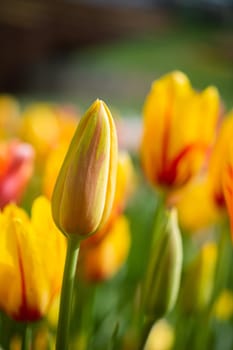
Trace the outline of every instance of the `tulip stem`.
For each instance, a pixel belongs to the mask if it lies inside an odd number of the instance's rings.
[[[26,324],[23,338],[22,349],[25,350],[31,350],[32,344],[32,329],[31,324]]]
[[[72,298],[74,283],[76,272],[76,267],[77,263],[80,244],[80,241],[76,239],[75,240],[69,237],[68,242],[66,258],[63,280],[61,295],[61,300],[60,305],[58,326],[57,331],[56,350],[68,350],[69,338],[70,320],[72,305]]]

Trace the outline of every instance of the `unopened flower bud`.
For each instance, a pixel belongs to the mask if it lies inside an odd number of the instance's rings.
[[[191,263],[188,267],[185,275],[181,293],[181,300],[182,306],[185,312],[200,312],[206,307],[207,307],[211,299],[214,283],[214,279],[218,252],[217,248],[216,243],[212,242],[208,242],[203,245],[199,253]]]
[[[104,102],[100,100],[96,100],[89,109],[79,123],[58,176],[52,199],[52,205],[53,217],[56,224],[63,233],[67,235],[74,235],[83,238],[93,233],[105,222],[109,215],[111,210],[115,190],[117,166],[117,139],[115,127],[110,111]]]
[[[143,295],[145,315],[151,319],[158,319],[172,309],[176,301],[180,285],[180,281],[182,266],[182,261],[183,257],[181,237],[177,222],[177,216],[176,212],[173,208],[167,215],[165,225],[156,240],[152,252],[149,262],[145,287]]]

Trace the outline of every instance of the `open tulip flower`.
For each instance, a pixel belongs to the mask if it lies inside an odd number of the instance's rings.
[[[53,299],[60,290],[61,286],[66,248],[66,244],[64,236],[57,229],[52,221],[50,202],[44,197],[38,197],[34,202],[32,208],[31,218],[29,218],[25,211],[13,204],[7,205],[0,214],[0,224],[1,228],[0,243],[1,248],[0,263],[0,308],[6,312],[11,318],[21,321],[37,321],[46,314]]]
[[[213,87],[209,87],[201,92],[197,92],[192,88],[188,79],[183,73],[176,71],[166,75],[153,83],[152,88],[146,99],[143,112],[144,116],[144,124],[141,148],[141,155],[143,168],[148,179],[155,186],[164,189],[171,189],[179,187],[183,185],[191,179],[202,167],[208,152],[213,144],[216,134],[216,130],[219,114],[219,98],[218,91]]]
[[[30,179],[33,173],[34,165],[34,151],[31,145],[14,140],[9,142],[1,143],[0,146],[0,208],[3,208],[6,204],[10,202],[14,202],[19,203],[22,197]]]
[[[231,110],[224,118],[220,126],[216,141],[210,154],[208,166],[204,171],[180,189],[171,193],[169,200],[172,204],[177,206],[180,222],[183,228],[187,229],[190,231],[195,231],[206,228],[214,224],[222,218],[226,208],[223,190],[223,177],[226,172],[226,163],[229,162],[229,156],[231,145],[231,140],[233,132],[233,113]],[[227,182],[230,184],[231,180]]]

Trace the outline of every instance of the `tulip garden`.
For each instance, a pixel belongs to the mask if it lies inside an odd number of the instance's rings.
[[[233,128],[233,112],[224,110],[218,87],[208,86],[201,90],[196,90],[186,74],[180,71],[172,71],[160,77],[152,83],[144,102],[138,140],[132,140],[125,146],[121,138],[127,124],[115,116],[102,100],[93,101],[82,116],[74,106],[33,102],[23,107],[13,96],[0,95],[1,148],[0,199],[1,209],[0,314],[0,345],[2,349],[70,350],[120,350],[153,350],[214,349],[233,350],[233,256],[232,252],[233,200],[233,150],[231,143]]]
[[[150,50],[151,66],[158,57],[155,77],[151,76],[150,85],[136,118],[125,117],[123,110],[115,108],[116,99],[96,97],[92,99],[83,98],[85,107],[78,103],[46,102],[42,99],[24,100],[9,94],[0,94],[0,350],[229,350],[233,349],[233,150],[232,142],[233,128],[232,84],[226,72],[219,68],[219,85],[211,82],[212,68],[200,64],[196,69],[206,74],[200,84],[187,63],[193,59],[198,64],[197,49],[188,36],[185,49],[179,53],[173,36],[174,65],[183,69],[165,69],[162,65],[165,59],[169,68],[171,59],[163,38],[157,40],[155,54]],[[120,51],[117,47],[109,55],[114,57],[113,67],[102,49],[95,58],[100,70],[104,64],[111,70],[120,59],[116,54]],[[137,69],[137,62],[146,52],[143,42],[139,56],[135,55],[133,44],[127,68]],[[141,89],[128,92],[127,98],[140,103],[135,96]],[[91,71],[91,63],[83,55],[84,68]],[[225,76],[227,90],[223,93],[221,76]]]

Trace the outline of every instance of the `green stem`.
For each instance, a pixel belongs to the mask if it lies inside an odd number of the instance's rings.
[[[157,199],[158,202],[157,203],[155,215],[153,232],[152,234],[151,249],[153,252],[153,247],[157,239],[163,225],[164,214],[166,206],[165,201],[165,195],[161,194],[158,194]]]
[[[113,350],[117,348],[116,345],[117,347],[117,340],[119,329],[119,325],[118,321],[115,325],[111,338],[109,342],[107,350]]]
[[[150,286],[153,279],[155,261],[156,257],[154,253],[154,247],[155,247],[159,237],[160,237],[164,223],[164,218],[165,206],[164,197],[160,196],[158,196],[158,203],[156,209],[154,224],[154,228],[152,234],[151,240],[150,251],[148,257],[147,266],[144,279],[142,283],[142,298],[141,311],[143,315],[145,313],[144,304],[149,292]]]
[[[61,300],[60,305],[58,326],[57,331],[56,350],[68,350],[69,338],[70,320],[72,304],[72,298],[74,282],[75,277],[76,273],[76,267],[77,263],[80,244],[81,241],[68,238],[68,244],[66,258],[61,295]]]
[[[219,231],[220,237],[218,246],[219,246],[217,259],[216,268],[215,281],[209,307],[210,311],[212,309],[213,305],[220,293],[222,289],[224,289],[226,286],[229,275],[230,260],[231,252],[231,245],[229,231],[228,227],[226,227],[226,225],[222,224],[219,229]]]
[[[140,350],[144,348],[147,339],[153,324],[158,318],[157,315],[152,315],[155,317],[147,317],[147,311],[145,305],[147,299],[150,293],[151,285],[152,280],[153,282],[154,268],[157,257],[154,253],[154,248],[160,236],[163,231],[164,222],[165,202],[165,197],[161,195],[158,195],[158,200],[156,210],[154,223],[154,227],[151,238],[151,245],[145,273],[145,277],[142,283],[142,295],[140,311],[141,320],[143,320],[143,323],[140,322],[139,329],[140,327],[139,334],[140,339],[139,344],[139,348]]]
[[[31,324],[28,323],[25,328],[24,337],[23,336],[22,350],[31,350],[32,346],[32,329]]]

